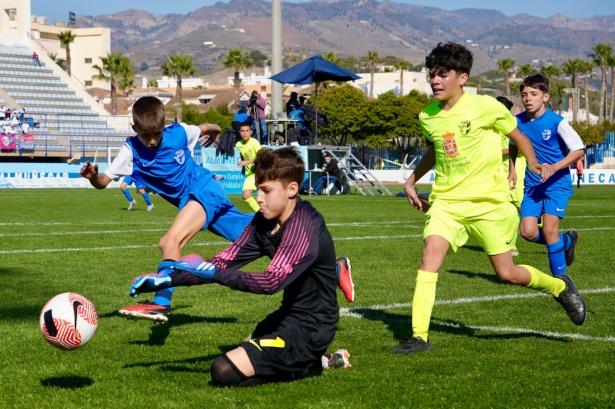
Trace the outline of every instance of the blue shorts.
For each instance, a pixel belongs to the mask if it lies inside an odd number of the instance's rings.
[[[527,189],[526,189],[520,209],[520,217],[536,217],[539,219],[543,213],[556,216],[563,220],[565,215],[569,198],[568,192],[563,192],[560,194],[554,194],[554,192],[549,192],[547,196],[545,192]]]
[[[125,183],[129,186],[133,184],[134,182],[135,187],[139,190],[143,189],[146,187],[134,179],[130,176],[125,176],[123,179],[123,183]]]
[[[202,205],[206,214],[206,221],[203,230],[208,230],[217,235],[225,238],[230,241],[234,241],[238,239],[245,228],[253,219],[254,213],[247,214],[241,212],[229,201],[223,188],[214,178],[208,178],[204,185],[196,185],[191,190],[181,201],[178,207],[179,211],[190,201],[196,201]]]

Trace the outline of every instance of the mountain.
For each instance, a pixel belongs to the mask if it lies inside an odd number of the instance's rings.
[[[584,19],[570,18],[557,13],[546,19],[522,13],[509,18],[500,11],[468,8],[450,11],[436,8],[399,3],[388,0],[319,0],[300,3],[283,3],[283,39],[285,52],[299,52],[309,55],[331,51],[343,56],[362,57],[369,50],[377,50],[381,56],[392,55],[417,63],[423,60],[426,52],[439,42],[452,41],[467,43],[475,55],[475,72],[496,68],[496,59],[511,57],[521,64],[535,60],[541,60],[559,64],[569,58],[585,56],[595,44],[603,42],[615,44],[615,16],[596,16]],[[270,55],[271,27],[271,3],[263,0],[233,0],[228,3],[219,2],[212,6],[200,8],[186,15],[175,14],[154,15],[146,11],[132,9],[110,15],[90,16],[77,16],[77,27],[107,26],[112,29],[112,48],[126,52],[138,67],[143,61],[153,68],[159,66],[169,54],[179,51],[191,54],[203,72],[214,68],[227,49],[242,46],[246,51],[255,49]],[[203,45],[213,41],[214,47]]]

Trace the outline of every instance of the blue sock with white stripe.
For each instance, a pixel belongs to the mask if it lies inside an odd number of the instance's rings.
[[[142,198],[143,197],[145,201],[148,206],[152,204],[148,194],[147,192],[146,192],[142,194]]]
[[[551,272],[553,276],[556,276],[566,274],[567,267],[566,264],[564,251],[564,242],[560,239],[558,242],[546,245],[548,252],[549,263]]]
[[[128,200],[130,202],[134,201],[133,200],[133,198],[130,193],[128,189],[126,189],[122,191],[125,196]]]

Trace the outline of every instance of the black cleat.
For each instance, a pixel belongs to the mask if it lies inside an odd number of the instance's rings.
[[[392,352],[395,354],[407,354],[425,351],[429,351],[433,348],[429,340],[426,343],[421,337],[417,336],[412,338],[411,338],[406,341],[397,349]]]
[[[585,322],[587,314],[587,308],[585,302],[578,292],[574,283],[568,275],[562,275],[555,277],[566,282],[566,287],[559,296],[553,298],[562,305],[572,322],[577,325],[581,325]]]
[[[563,234],[568,235],[571,241],[571,244],[568,250],[565,251],[565,257],[566,265],[569,266],[574,262],[575,258],[575,247],[578,240],[579,235],[578,234],[575,230],[569,230]]]

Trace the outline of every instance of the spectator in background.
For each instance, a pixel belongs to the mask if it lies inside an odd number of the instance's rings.
[[[37,53],[35,52],[34,51],[31,57],[31,58],[35,67],[38,63],[39,68],[40,66],[41,68],[42,64]]]
[[[577,188],[580,188],[581,180],[583,176],[583,158],[579,158],[576,163],[576,168],[577,184]]]
[[[241,106],[239,110],[235,115],[234,117],[234,121],[239,122],[240,124],[247,123],[245,122],[250,123],[250,119],[248,114],[247,113],[247,108],[243,106]]]
[[[335,183],[339,180],[341,180],[343,176],[342,172],[339,168],[337,163],[330,154],[325,154],[325,158],[326,166],[322,168],[322,171],[328,174],[328,183]],[[312,194],[320,194],[320,193],[327,182],[327,175],[322,175],[324,176],[319,177],[312,187]]]
[[[286,112],[288,113],[292,111],[291,106],[291,104],[294,104],[295,107],[299,107],[301,105],[297,99],[298,95],[298,93],[296,92],[291,92],[289,101],[287,102],[286,107]]]
[[[289,111],[287,115],[288,119],[292,119],[297,121],[297,124],[303,132],[306,129],[305,114],[301,109],[299,109],[295,102],[290,102],[288,106]]]
[[[19,111],[19,122],[22,123],[24,122],[26,110],[25,107],[22,106]]]
[[[29,126],[27,122],[22,122],[21,128],[22,130],[22,134],[28,134],[29,132]]]
[[[268,145],[268,135],[266,125],[265,116],[265,112],[266,102],[262,97],[257,91],[253,91],[250,98],[249,104],[250,112],[250,116],[252,120],[252,124],[255,134],[260,141],[261,145]]]
[[[100,99],[97,94],[96,96],[95,94],[94,99],[98,105],[98,102],[99,104]]]
[[[299,106],[300,108],[303,104],[304,105],[306,99],[305,96],[301,95],[300,97],[299,95]]]

